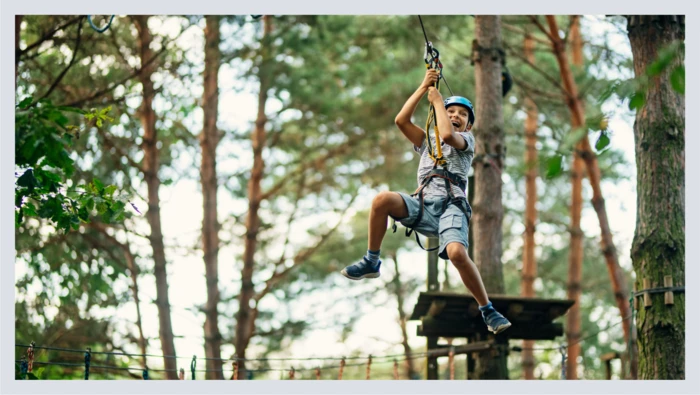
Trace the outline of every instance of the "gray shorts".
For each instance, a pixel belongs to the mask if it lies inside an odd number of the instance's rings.
[[[442,212],[443,202],[447,197],[432,197],[424,199],[423,203],[424,209],[423,215],[419,223],[410,227],[416,232],[428,237],[435,237],[439,238],[439,243],[438,256],[442,259],[449,259],[446,251],[446,247],[449,243],[458,242],[468,248],[468,232],[469,220],[458,206],[456,201],[452,200],[444,212]],[[402,192],[398,192],[404,200],[408,210],[408,217],[395,220],[406,226],[412,224],[418,216],[420,208],[420,203],[418,199]],[[458,202],[465,205],[466,210],[471,218],[471,206],[463,199]]]

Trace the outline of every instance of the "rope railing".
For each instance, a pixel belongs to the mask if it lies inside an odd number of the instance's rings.
[[[222,369],[196,369],[196,359],[232,362],[234,381],[239,373],[238,362],[255,362],[324,361],[339,361],[339,363],[324,366],[277,368],[269,367],[252,369],[246,368],[246,371],[255,373],[268,372],[289,372],[291,379],[295,377],[293,372],[301,372],[314,371],[318,379],[322,370],[339,369],[338,380],[342,380],[344,368],[366,366],[366,379],[370,378],[370,368],[372,364],[393,364],[393,377],[397,377],[397,366],[399,361],[406,361],[419,358],[430,357],[448,356],[451,365],[454,360],[454,355],[457,347],[453,346],[446,349],[436,349],[419,352],[383,355],[329,357],[271,358],[240,358],[236,356],[227,359],[223,358],[200,358],[195,355],[191,359],[191,373],[194,381],[196,372],[218,372]],[[156,369],[128,366],[117,366],[92,364],[92,355],[121,356],[132,358],[154,357],[162,358],[190,359],[190,357],[178,356],[169,356],[153,354],[137,354],[124,352],[104,351],[91,351],[90,347],[85,350],[66,348],[37,346],[34,341],[30,344],[16,344],[15,347],[26,348],[29,360],[24,356],[19,360],[15,360],[21,367],[21,374],[26,375],[29,370],[29,362],[34,365],[73,367],[77,368],[81,367],[85,369],[85,380],[89,379],[89,374],[91,369],[127,371],[137,370],[143,372],[144,379],[149,379],[148,372],[174,372],[179,373],[180,380],[184,379],[184,369]],[[568,345],[562,344],[555,347],[536,347],[526,348],[515,346],[505,348],[517,352],[525,350],[544,351],[559,351],[562,355],[562,366],[564,366],[568,347],[581,343],[615,327],[631,317],[631,315],[588,336],[582,337],[575,342]],[[54,361],[36,361],[36,350],[42,350],[84,354],[84,362]],[[491,343],[484,343],[482,348],[504,348],[504,346]],[[354,361],[364,360],[364,362],[346,363],[347,360]],[[454,377],[452,372],[449,377]],[[451,372],[454,367],[450,366]],[[564,374],[562,369],[562,379]]]

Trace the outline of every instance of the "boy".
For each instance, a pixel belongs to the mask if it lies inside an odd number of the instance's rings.
[[[433,86],[439,77],[436,69],[428,69],[424,79],[417,90],[410,96],[395,119],[395,123],[421,156],[417,177],[419,186],[417,193],[412,196],[401,192],[382,191],[373,199],[369,221],[368,251],[361,261],[345,268],[340,273],[353,280],[379,277],[380,262],[379,258],[380,246],[386,232],[388,216],[417,232],[432,237],[439,237],[440,244],[438,254],[440,258],[450,260],[458,271],[463,282],[477,300],[483,318],[489,330],[497,334],[511,326],[510,322],[494,309],[488,297],[477,267],[467,254],[467,237],[471,208],[466,200],[465,192],[468,172],[474,155],[475,138],[470,130],[475,120],[474,109],[470,101],[463,97],[453,96],[444,101],[438,90]],[[411,118],[419,102],[427,91],[429,102],[433,105],[440,137],[444,164],[438,168],[429,154],[428,143],[425,139],[426,132],[411,122]],[[431,146],[436,147],[434,134],[430,133]]]

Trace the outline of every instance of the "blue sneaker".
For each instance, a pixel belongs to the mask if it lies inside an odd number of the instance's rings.
[[[363,257],[363,259],[359,262],[348,266],[341,270],[341,274],[350,279],[355,280],[360,280],[366,278],[376,278],[380,276],[380,272],[381,260],[374,266],[367,258]]]
[[[483,307],[479,307],[480,311],[482,312],[482,316],[487,326],[488,330],[496,334],[501,333],[512,325],[504,316],[495,310],[490,301],[489,304]]]

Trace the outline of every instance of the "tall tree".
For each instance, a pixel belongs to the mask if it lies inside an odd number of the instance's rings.
[[[20,40],[21,26],[23,18],[23,15],[15,15],[15,86],[16,86],[18,74],[18,69],[20,58]]]
[[[263,178],[265,165],[262,153],[266,142],[266,128],[267,119],[265,111],[271,80],[270,68],[273,57],[270,43],[272,28],[270,15],[264,15],[263,20],[263,34],[260,45],[259,86],[257,108],[257,116],[254,130],[251,136],[253,156],[253,164],[247,187],[248,195],[248,212],[245,222],[246,230],[243,259],[243,267],[241,273],[241,289],[238,299],[239,303],[235,333],[235,346],[237,357],[244,359],[250,340],[255,328],[255,308],[250,304],[255,292],[253,278],[258,237],[257,237],[260,227],[259,211],[262,198],[261,182]],[[245,377],[246,367],[244,360],[238,365],[243,378]]]
[[[177,364],[172,325],[170,304],[168,294],[167,266],[161,222],[159,192],[161,183],[158,172],[159,168],[159,159],[158,136],[156,125],[156,114],[153,107],[153,102],[155,95],[153,82],[151,78],[155,69],[155,63],[146,63],[155,57],[151,48],[152,37],[148,25],[149,16],[142,15],[132,17],[138,32],[139,42],[138,48],[142,70],[139,76],[143,89],[141,106],[139,110],[139,115],[144,132],[143,139],[143,173],[148,191],[148,209],[146,215],[151,229],[150,240],[153,252],[154,272],[156,283],[156,301],[159,317],[159,333],[167,378],[173,380],[177,379]]]
[[[521,295],[525,297],[535,297],[534,282],[537,275],[537,262],[535,256],[535,238],[537,215],[537,177],[538,173],[536,144],[537,142],[538,110],[534,101],[530,97],[526,97],[524,105],[528,116],[525,121],[525,140],[526,192],[525,225],[523,255],[523,266],[521,280]],[[524,379],[529,380],[534,379],[534,371],[535,361],[533,351],[534,341],[526,339],[523,343],[522,360]],[[530,63],[535,64],[534,50],[535,41],[530,33],[527,33],[524,40],[525,57]]]
[[[627,298],[627,287],[623,273],[619,265],[616,248],[613,241],[600,184],[601,174],[596,154],[592,150],[585,130],[574,150],[574,155],[580,156],[586,165],[587,174],[593,191],[592,204],[598,218],[601,229],[601,245],[606,262],[615,298],[623,320],[622,324],[626,343],[630,338],[630,308]],[[577,85],[574,80],[568,60],[566,59],[564,42],[559,35],[559,29],[555,17],[551,15],[546,15],[549,31],[535,19],[538,25],[551,41],[560,71],[564,89],[572,119],[579,125],[585,125],[585,116]]]
[[[475,63],[476,112],[477,119],[474,131],[476,142],[475,156],[473,162],[474,170],[475,190],[473,222],[474,230],[474,260],[479,267],[488,294],[501,294],[505,291],[502,268],[502,224],[504,211],[502,200],[502,184],[501,173],[504,165],[505,149],[502,106],[502,63],[504,56],[501,40],[501,24],[499,16],[476,16],[476,35],[473,45],[473,59]],[[489,379],[503,379],[508,377],[506,356],[502,354],[495,358],[480,356],[477,361],[478,377]]]
[[[629,38],[632,50],[635,76],[640,79],[649,78],[647,89],[640,94],[644,104],[637,111],[634,126],[635,145],[637,168],[637,220],[631,255],[636,275],[637,290],[644,290],[646,280],[651,288],[666,286],[665,277],[670,276],[674,286],[685,286],[685,147],[684,50],[669,51],[669,46],[681,44],[685,38],[685,16],[627,16]],[[662,293],[650,294],[652,307],[640,307],[636,314],[639,352],[639,378],[644,379],[685,379],[685,294],[676,293],[671,305],[664,304]]]
[[[217,197],[218,185],[217,181],[216,156],[217,146],[220,139],[217,126],[219,94],[218,89],[218,74],[221,61],[220,41],[219,16],[207,16],[205,31],[204,76],[204,86],[202,102],[204,127],[200,135],[201,157],[200,175],[202,188],[203,200],[202,246],[204,258],[207,298],[205,306],[205,317],[204,332],[207,379],[223,379],[221,356],[221,335],[218,325],[218,306],[220,299],[218,284],[218,272],[219,228],[217,204]]]
[[[572,155],[571,180],[570,231],[569,265],[567,291],[567,299],[575,301],[567,314],[567,320],[566,333],[568,346],[567,351],[568,357],[566,378],[570,380],[577,380],[578,363],[581,347],[578,341],[580,337],[581,317],[580,302],[583,259],[583,232],[581,228],[581,219],[583,200],[582,190],[585,165],[582,159],[578,154]],[[570,37],[572,61],[574,68],[579,69],[583,67],[583,42],[581,37],[579,16],[573,16],[571,22]],[[582,127],[582,120],[572,116],[571,128],[576,129]],[[577,151],[585,149],[580,142],[575,145]]]

